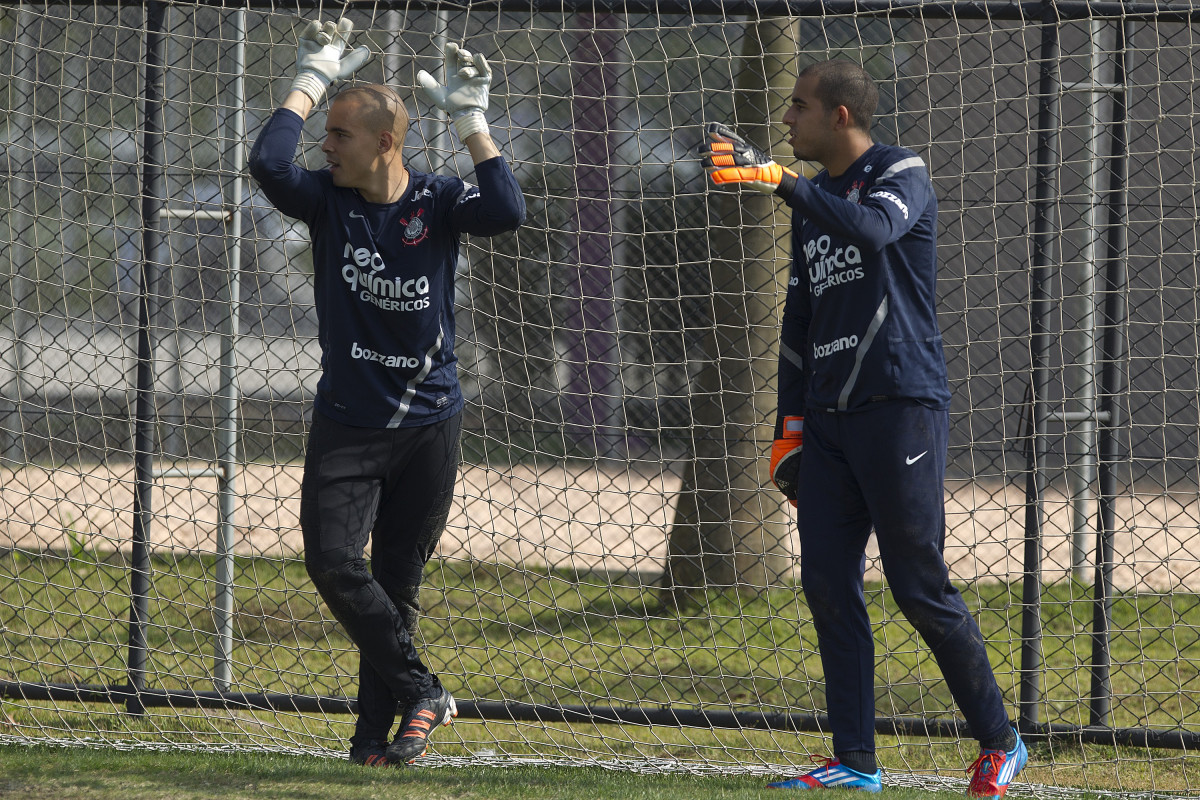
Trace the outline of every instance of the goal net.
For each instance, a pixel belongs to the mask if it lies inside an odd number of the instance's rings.
[[[495,73],[488,123],[524,191],[530,218],[514,235],[465,240],[457,280],[457,358],[467,404],[460,476],[450,521],[426,576],[419,648],[465,712],[433,745],[433,760],[604,764],[642,770],[789,772],[828,752],[823,678],[799,571],[793,516],[767,478],[780,319],[790,264],[790,212],[773,198],[738,198],[710,187],[694,154],[705,121],[728,122],[784,160],[779,124],[799,64],[837,56],[861,62],[882,88],[874,138],[912,148],[929,164],[940,204],[938,304],[952,386],[946,558],[983,630],[1006,701],[1035,746],[1027,780],[1049,791],[1195,792],[1200,771],[1182,755],[1200,742],[1200,452],[1198,41],[1196,12],[1170,2],[1112,17],[1069,3],[1033,19],[1014,3],[737,3],[533,3],[352,3],[344,11],[375,56],[358,78],[396,85],[414,119],[404,150],[412,168],[471,177],[472,163],[439,114],[411,93],[421,68],[437,74],[447,41],[487,55]],[[248,147],[287,89],[303,20],[340,11],[316,4],[1,3],[0,15],[0,693],[0,740],[344,754],[358,672],[357,654],[305,576],[298,519],[300,473],[319,359],[307,230],[274,210],[244,172]],[[876,632],[880,758],[889,782],[958,785],[976,750],[925,647],[898,613],[872,549],[865,578]],[[325,104],[308,120],[298,162],[319,169]]]

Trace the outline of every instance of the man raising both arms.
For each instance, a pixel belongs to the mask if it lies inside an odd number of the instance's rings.
[[[341,91],[330,104],[322,148],[328,167],[311,172],[293,163],[303,123],[333,81],[351,77],[370,57],[366,47],[345,52],[352,24],[342,19],[337,24],[310,22],[300,37],[297,73],[284,101],[260,133],[250,155],[250,172],[279,211],[307,223],[311,237],[322,371],[317,387],[304,467],[300,513],[307,571],[318,591],[360,652],[358,714],[349,758],[370,766],[410,763],[426,752],[429,734],[458,714],[453,698],[422,662],[414,646],[422,574],[448,519],[457,474],[463,400],[456,373],[453,285],[462,233],[487,237],[518,228],[526,209],[519,186],[491,138],[485,118],[492,75],[486,59],[450,44],[445,49],[445,86],[423,71],[418,76],[426,97],[449,116],[474,161],[478,189],[459,179],[416,172],[405,165],[401,149],[410,118],[398,93],[384,85],[355,85]],[[398,712],[402,719],[395,739],[388,740]],[[373,549],[369,566],[363,555],[368,538]]]
[[[1000,798],[1027,760],[1027,750],[1011,724],[978,627],[949,577],[943,554],[945,530],[944,491],[950,394],[936,313],[936,200],[927,166],[913,151],[872,142],[869,130],[879,95],[871,76],[852,62],[836,60],[813,64],[800,73],[784,120],[795,156],[826,168],[811,181],[779,165],[724,125],[710,124],[700,152],[714,182],[777,194],[793,209],[792,272],[783,316],[776,432],[771,461],[772,480],[798,510],[802,585],[812,613],[822,661],[834,758],[802,777],[769,784],[784,789],[850,788],[876,792],[882,787],[875,752],[874,646],[863,590],[866,543],[873,527],[887,581],[897,604],[931,650],[955,700],[982,748],[973,768],[968,797]]]

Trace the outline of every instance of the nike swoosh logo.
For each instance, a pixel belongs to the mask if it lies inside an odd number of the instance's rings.
[[[361,219],[365,218],[364,215],[354,211],[350,211],[348,216],[351,218],[356,218]]]
[[[925,451],[914,457],[906,457],[906,464],[911,465],[915,463],[923,457],[929,451]]]

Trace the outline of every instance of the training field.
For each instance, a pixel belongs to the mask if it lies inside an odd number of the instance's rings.
[[[785,582],[758,601],[714,594],[702,607],[683,612],[665,607],[656,591],[678,479],[619,471],[553,470],[508,474],[502,480],[470,467],[424,594],[423,647],[456,696],[482,710],[492,685],[501,697],[553,708],[604,695],[757,711],[819,703],[794,694],[820,674],[799,588]],[[0,567],[9,582],[0,603],[28,610],[6,625],[5,641],[32,657],[23,671],[94,686],[121,680],[123,662],[122,589],[128,556],[125,513],[91,516],[108,502],[118,509],[128,501],[130,474],[95,470],[68,479],[62,470],[29,469],[3,476],[8,489],[41,485],[23,505],[4,508],[11,533]],[[312,691],[333,697],[353,695],[356,664],[352,648],[318,603],[295,548],[299,469],[250,467],[242,478],[281,494],[243,497],[240,508],[256,524],[238,528],[235,630],[242,650],[234,662],[240,683],[272,691]],[[593,721],[476,719],[470,711],[439,738],[428,766],[509,765],[529,781],[526,764],[588,764],[596,752],[609,769],[706,774],[734,771],[764,778],[799,769],[822,745],[819,733],[607,725],[603,709]],[[107,703],[75,705],[60,702],[7,704],[8,736],[20,741],[110,741],[128,749],[165,741],[202,759],[238,744],[341,758],[350,717],[336,713],[153,709],[140,720]],[[213,580],[211,488],[166,482],[155,502],[162,523],[156,528],[150,660],[162,689],[186,688],[210,670],[211,619],[204,619]],[[998,505],[1002,493],[952,485],[947,498],[953,534],[947,547],[960,584],[991,642],[1001,684],[1012,686],[1017,653],[1002,644],[1019,636],[1020,560],[995,558],[1013,545],[969,546],[961,528],[997,524],[996,537],[1013,514],[972,499],[982,494]],[[1110,747],[1038,744],[1020,794],[1046,795],[1062,785],[1113,791],[1135,779],[1164,793],[1185,792],[1196,778],[1183,753],[1155,750],[1113,761]],[[1086,645],[1087,584],[1069,581],[1069,556],[1050,554],[1043,605],[1049,632],[1044,669],[1049,704],[1070,718],[1086,690],[1073,661]],[[943,686],[918,678],[933,669],[886,598],[872,564],[867,592],[881,601],[880,641],[889,647],[880,669],[892,678],[885,704],[901,717],[948,706]],[[1149,580],[1188,568],[1187,544],[1172,559],[1131,552],[1122,561],[1154,563],[1157,572],[1123,577],[1139,588],[1119,595],[1111,623],[1119,631],[1169,630],[1200,612],[1200,603],[1177,591],[1166,604]],[[962,788],[961,768],[973,758],[969,744],[883,735],[880,744],[887,785]],[[1143,667],[1173,660],[1164,643],[1121,634],[1113,642],[1117,697],[1179,695],[1185,675]],[[1140,717],[1144,704],[1120,704],[1117,722],[1170,725],[1169,707]],[[573,519],[576,528],[538,539],[535,532],[560,528],[557,519]],[[66,527],[15,523],[30,518],[72,520]],[[610,505],[597,486],[637,501]],[[1066,538],[1049,514],[1047,538]],[[746,669],[745,654],[770,656]],[[598,529],[634,533],[604,540]],[[995,570],[1007,563],[1014,573],[1005,580]],[[1147,528],[1163,527],[1147,515]]]
[[[162,797],[203,800],[217,794],[229,800],[255,800],[260,797],[335,800],[355,800],[364,796],[384,800],[402,800],[416,795],[434,800],[522,800],[533,797],[549,800],[569,800],[581,796],[602,800],[622,800],[633,796],[642,800],[684,800],[698,796],[718,800],[749,800],[762,797],[764,777],[749,775],[650,774],[593,767],[509,766],[502,768],[493,765],[453,766],[441,764],[432,769],[368,771],[326,759],[302,759],[274,754],[204,755],[189,753],[133,753],[113,751],[78,751],[49,777],[44,770],[45,759],[60,760],[61,752],[42,747],[1,747],[0,777],[12,791],[29,800],[155,800]],[[954,800],[963,796],[959,791],[888,786],[877,796],[884,800]],[[1031,796],[1031,792],[1016,789],[1012,796]]]

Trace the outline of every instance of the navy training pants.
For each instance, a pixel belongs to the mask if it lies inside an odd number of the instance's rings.
[[[435,549],[448,519],[458,469],[461,414],[428,426],[388,429],[348,427],[315,412],[306,451],[300,513],[307,571],[322,598],[360,651],[358,717],[352,744],[374,739],[387,739],[399,707],[431,694],[438,682],[422,662],[414,646],[419,609],[419,590],[425,565]],[[369,566],[363,554],[369,539],[372,551]]]
[[[807,411],[799,475],[798,502],[802,587],[813,617],[824,674],[834,753],[875,750],[874,640],[863,591],[866,544],[873,527],[887,583],[899,608],[930,649],[963,716],[978,740],[1001,735],[1011,724],[977,623],[950,581],[943,553],[945,538],[944,484],[949,423],[946,409],[932,409],[914,401],[886,401],[849,413]]]

